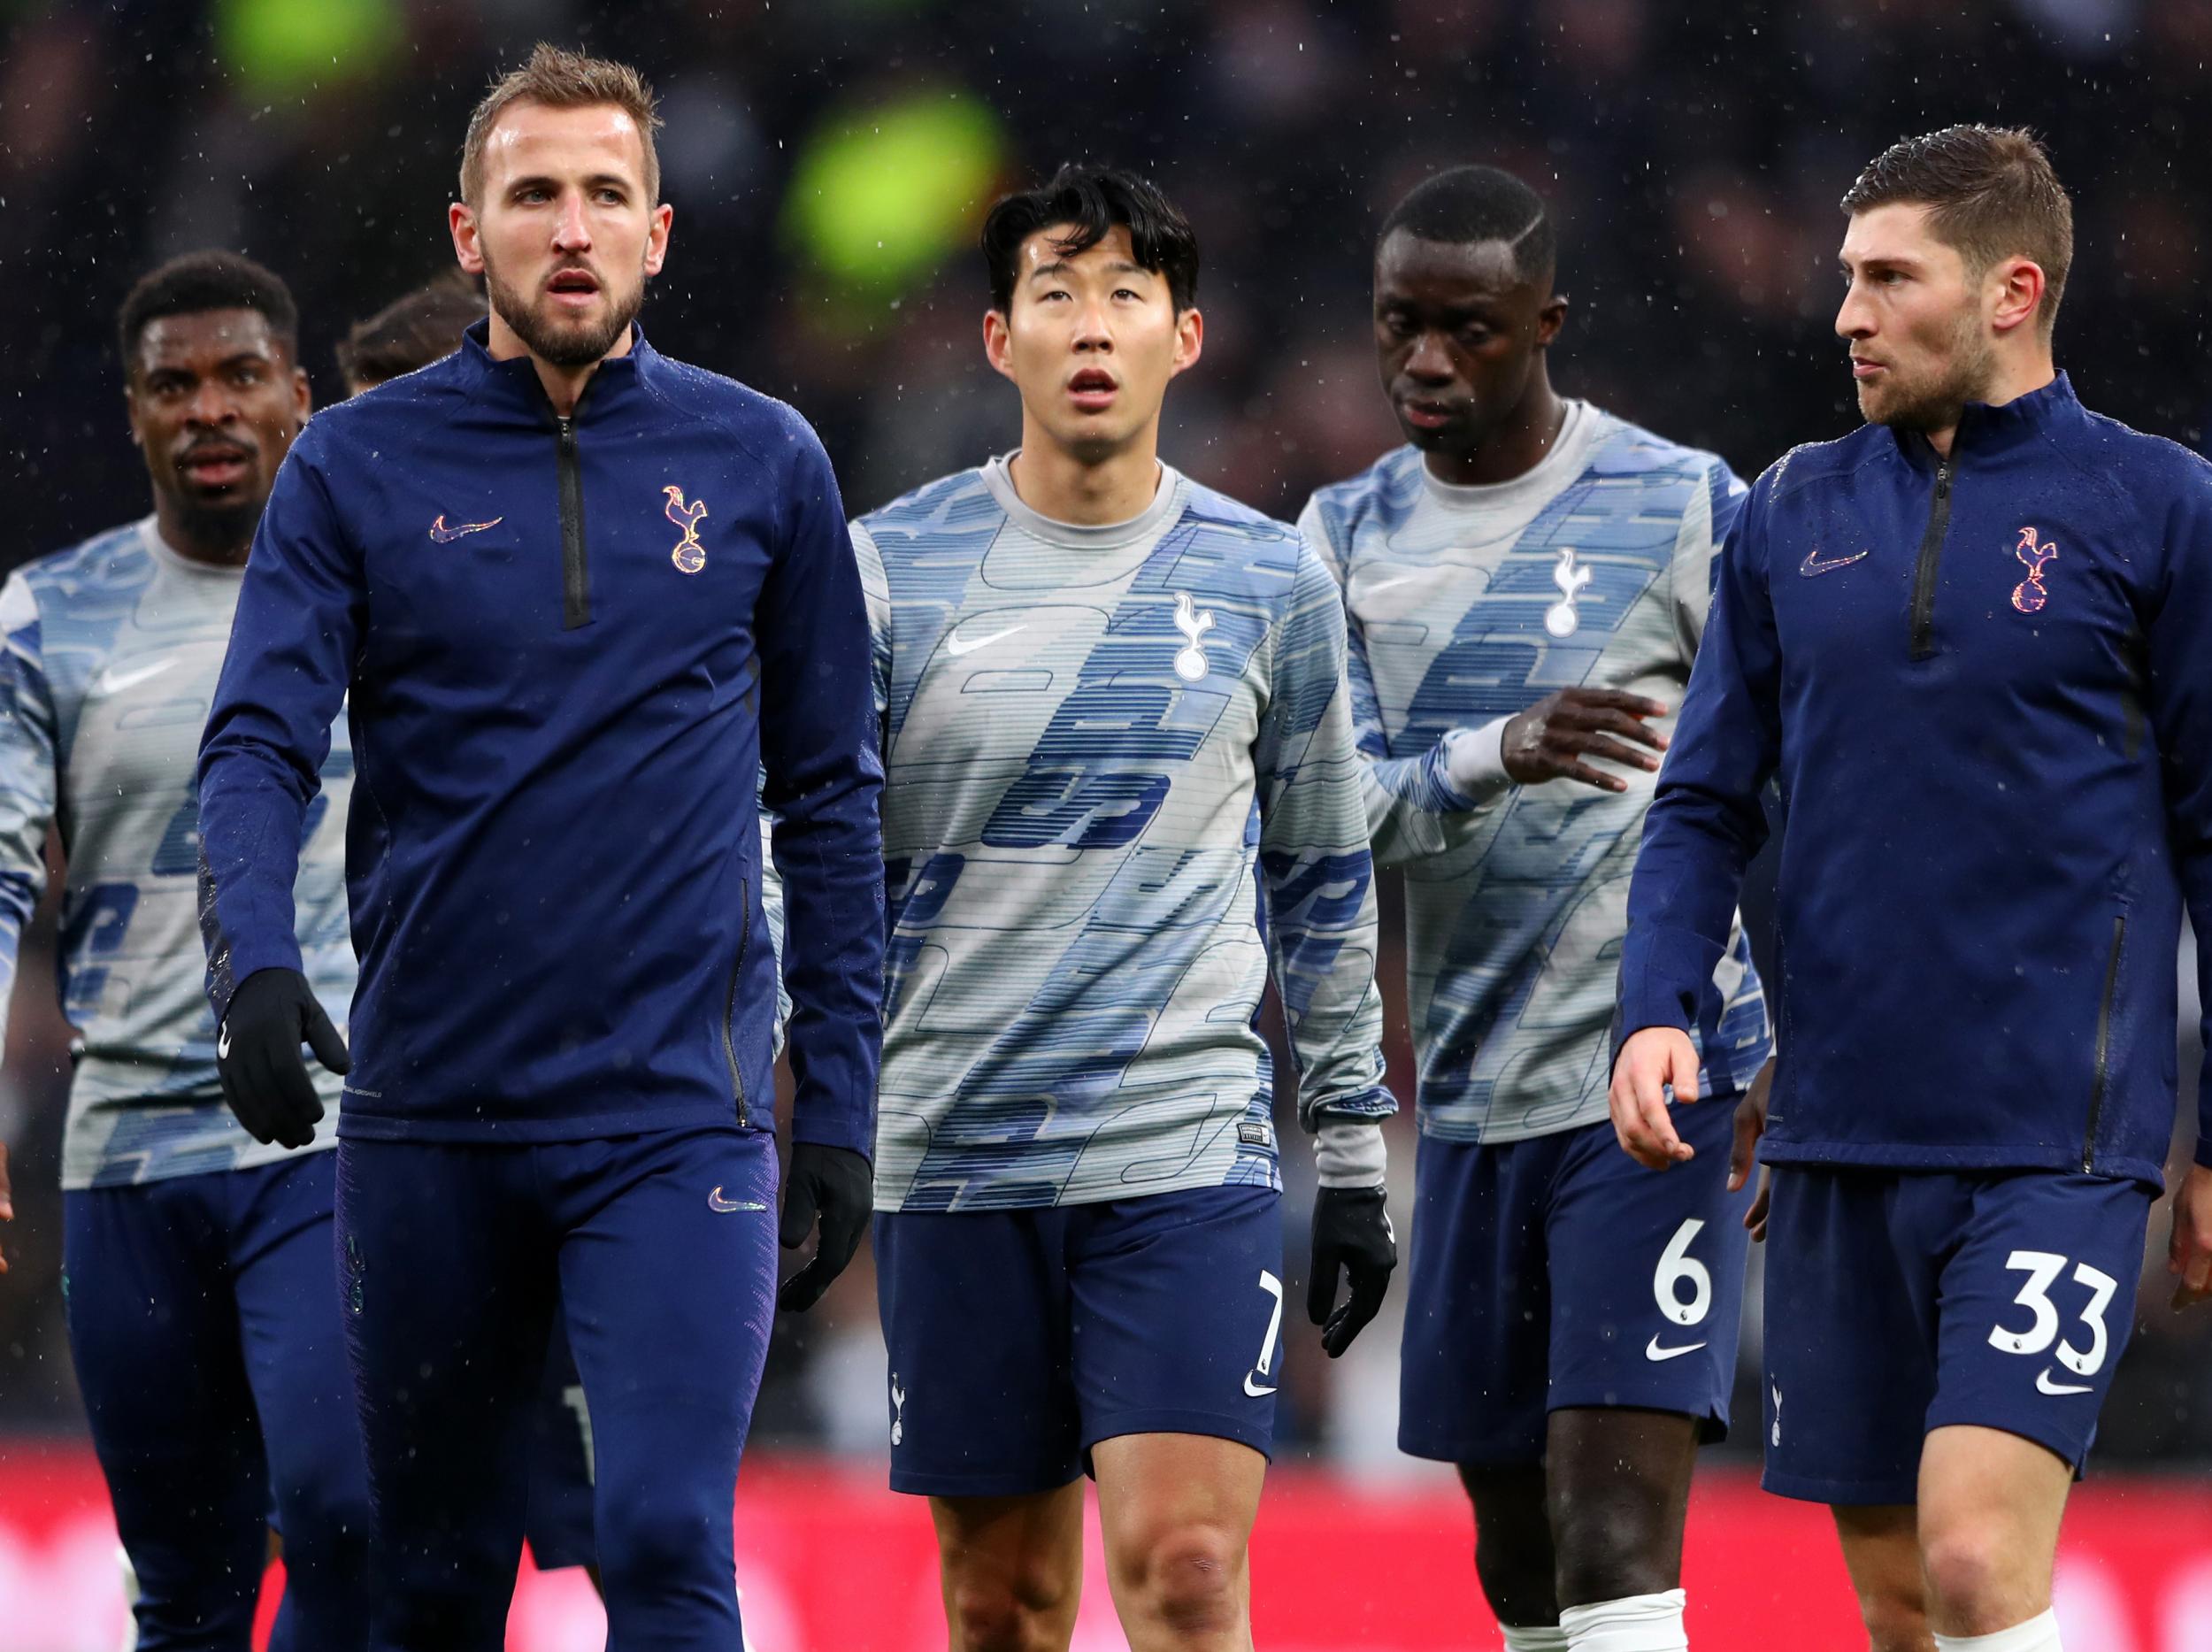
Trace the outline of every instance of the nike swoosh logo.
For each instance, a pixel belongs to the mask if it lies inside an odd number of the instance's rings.
[[[947,653],[956,658],[1003,639],[1026,628],[1025,625],[1018,624],[981,637],[963,641],[956,633],[948,637],[945,646]]]
[[[217,1052],[219,1059],[227,1059],[231,1050],[231,1041],[227,1019],[219,1029]]]
[[[1274,1386],[1260,1387],[1255,1385],[1252,1374],[1248,1373],[1244,1380],[1244,1391],[1250,1397],[1263,1397],[1274,1394],[1277,1390]]]
[[[1816,550],[1809,551],[1800,569],[1801,576],[1810,578],[1849,565],[1865,558],[1870,552],[1864,549],[1852,556],[1823,559],[1819,557]]]
[[[725,1198],[721,1188],[718,1185],[710,1193],[708,1202],[710,1210],[719,1213],[765,1211],[768,1207],[764,1203],[747,1201],[734,1201]]]
[[[1645,1353],[1647,1359],[1654,1362],[1662,1362],[1678,1357],[1707,1347],[1706,1341],[1671,1348],[1663,1347],[1655,1334],[1647,1347]]]
[[[449,542],[469,534],[487,530],[503,521],[503,516],[482,522],[466,523],[450,527],[446,526],[444,516],[441,512],[429,529],[429,536],[435,542],[441,543]]]
[[[172,657],[132,671],[119,672],[111,666],[103,672],[95,686],[97,692],[104,694],[118,694],[169,670],[177,662]]]
[[[2051,1396],[2088,1393],[2093,1391],[2091,1385],[2063,1384],[2054,1381],[2052,1371],[2047,1368],[2039,1372],[2036,1386],[2039,1392]]]

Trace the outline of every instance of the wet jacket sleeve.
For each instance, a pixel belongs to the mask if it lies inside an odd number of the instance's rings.
[[[2147,621],[2149,667],[2147,712],[2162,764],[2170,836],[2198,949],[2199,995],[2203,1002],[2208,1067],[2199,1085],[2199,1130],[2194,1162],[2212,1168],[2212,465],[2189,458],[2161,522],[2153,519],[2146,527],[2166,549],[2167,562],[2159,605]]]
[[[1299,1120],[1310,1131],[1325,1118],[1374,1121],[1395,1110],[1395,1100],[1384,1083],[1380,996],[1375,982],[1377,902],[1361,792],[1362,771],[1345,678],[1346,635],[1342,605],[1335,582],[1309,548],[1300,549],[1290,603],[1271,639],[1269,696],[1255,743],[1255,761],[1267,935],[1298,1077]]]
[[[200,922],[208,957],[207,991],[219,1022],[239,983],[261,969],[301,969],[293,894],[308,806],[319,791],[333,722],[343,705],[364,623],[365,590],[358,552],[342,529],[312,426],[288,454],[261,519],[243,578],[229,647],[202,743],[197,774],[201,834]]]
[[[1763,529],[1771,472],[1751,492],[1718,554],[1718,580],[1675,733],[1647,818],[1631,889],[1614,1034],[1615,1056],[1627,1037],[1647,1026],[1696,1027],[1700,1001],[1729,941],[1744,871],[1767,834],[1759,795],[1778,759],[1780,657],[1769,595]]]
[[[36,595],[19,576],[0,588],[0,1042],[4,1042],[20,941],[46,885],[45,846],[57,801],[56,716],[43,658]]]
[[[1440,853],[1450,846],[1446,821],[1487,811],[1505,797],[1511,785],[1502,766],[1483,765],[1491,780],[1479,796],[1461,788],[1450,777],[1449,746],[1454,738],[1469,738],[1468,731],[1453,730],[1418,753],[1397,758],[1391,756],[1360,620],[1351,612],[1347,587],[1348,571],[1340,548],[1333,543],[1317,499],[1310,502],[1298,524],[1302,540],[1329,573],[1345,613],[1347,680],[1360,765],[1360,789],[1374,859],[1382,867],[1399,865]]]
[[[784,911],[783,980],[792,1001],[785,1042],[795,1081],[793,1140],[845,1148],[872,1156],[880,1033],[884,915],[879,809],[881,786],[868,618],[837,486],[818,440],[795,416],[783,498],[787,529],[758,599],[754,623],[759,654],[764,802],[773,815],[773,859],[781,880]]]

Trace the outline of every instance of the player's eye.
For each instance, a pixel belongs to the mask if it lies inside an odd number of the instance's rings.
[[[1118,299],[1124,298],[1141,302],[1140,295],[1131,289],[1125,288],[1115,290],[1114,296]]]
[[[247,365],[234,369],[232,375],[234,382],[243,386],[256,385],[263,381],[265,376],[262,369],[257,365]]]
[[[611,188],[599,190],[599,198],[603,204],[612,205],[621,205],[626,198],[621,191]]]

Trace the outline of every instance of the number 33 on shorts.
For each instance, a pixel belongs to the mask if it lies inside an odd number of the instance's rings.
[[[2078,1322],[2090,1333],[2087,1348],[2077,1348],[2071,1340],[2058,1341],[2062,1318],[2047,1292],[2066,1269],[2070,1259],[2056,1253],[2016,1249],[2007,1258],[2007,1271],[2025,1272],[2029,1276],[2013,1301],[2031,1312],[2033,1319],[2024,1330],[2009,1330],[2001,1322],[1989,1332],[1988,1344],[2002,1352],[2034,1358],[2055,1348],[2055,1365],[2078,1377],[2093,1377],[2102,1367],[2109,1348],[2104,1313],[2118,1287],[2116,1278],[2085,1263],[2073,1264],[2070,1279],[2090,1292],[2086,1305],[2078,1310]],[[2093,1392],[2093,1384],[2063,1381],[2055,1367],[2047,1365],[2037,1373],[2036,1387],[2043,1395],[2062,1395]]]

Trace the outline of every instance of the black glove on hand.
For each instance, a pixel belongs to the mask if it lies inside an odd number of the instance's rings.
[[[305,1041],[323,1066],[341,1075],[349,1069],[349,1051],[302,973],[288,969],[264,969],[250,975],[235,990],[218,1033],[218,1068],[225,1100],[243,1126],[257,1141],[301,1148],[310,1144],[325,1111],[300,1051]]]
[[[1324,1347],[1330,1358],[1339,1357],[1381,1308],[1397,1258],[1394,1233],[1385,1209],[1385,1189],[1324,1187],[1318,1191],[1314,1212],[1308,1308],[1311,1322],[1323,1327]],[[1340,1266],[1348,1273],[1350,1288],[1345,1302],[1333,1311]]]
[[[792,1151],[780,1223],[780,1240],[784,1249],[799,1249],[819,1218],[820,1235],[816,1255],[781,1285],[778,1297],[779,1310],[802,1313],[812,1306],[850,1262],[872,1215],[873,1172],[868,1157],[849,1149],[801,1141]]]

